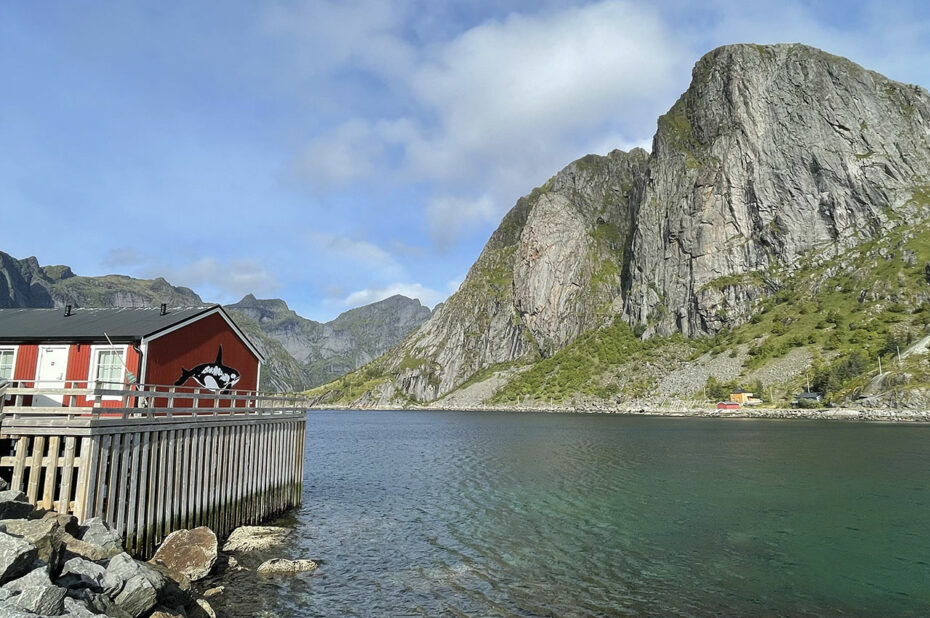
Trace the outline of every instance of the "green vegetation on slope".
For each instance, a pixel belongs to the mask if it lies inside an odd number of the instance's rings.
[[[554,355],[536,363],[529,369],[517,376],[494,395],[490,402],[495,404],[518,403],[527,399],[561,403],[579,394],[599,398],[608,398],[616,395],[621,391],[617,381],[605,378],[610,369],[646,356],[651,351],[666,343],[667,339],[643,341],[636,338],[629,326],[617,317],[609,326],[586,333]]]

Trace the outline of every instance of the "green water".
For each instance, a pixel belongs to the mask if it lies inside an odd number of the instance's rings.
[[[298,540],[283,550],[287,556],[321,559],[319,571],[285,580],[240,580],[235,615],[432,615],[511,616],[698,615],[930,615],[930,426],[537,414],[425,412],[313,412],[309,417],[304,506],[285,521],[296,528]]]

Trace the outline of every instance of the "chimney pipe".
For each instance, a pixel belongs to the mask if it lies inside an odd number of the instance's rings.
[[[72,315],[72,306],[71,304],[67,304],[65,308],[65,312],[63,316],[68,317]]]
[[[163,316],[167,314],[167,304],[165,303],[161,303],[160,308],[160,315]]]

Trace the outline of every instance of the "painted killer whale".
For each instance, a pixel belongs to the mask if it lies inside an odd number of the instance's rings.
[[[182,367],[182,374],[175,384],[177,386],[183,385],[188,379],[193,378],[200,386],[216,392],[225,392],[236,384],[241,378],[240,373],[235,369],[222,364],[222,345],[220,345],[216,359],[214,363],[203,363],[189,370]]]

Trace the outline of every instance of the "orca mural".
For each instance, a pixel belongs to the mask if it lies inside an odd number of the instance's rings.
[[[241,377],[240,373],[235,369],[222,364],[222,346],[220,344],[215,362],[200,364],[190,370],[182,368],[182,374],[174,385],[181,386],[191,378],[202,387],[222,393],[227,391],[237,384]]]

